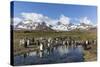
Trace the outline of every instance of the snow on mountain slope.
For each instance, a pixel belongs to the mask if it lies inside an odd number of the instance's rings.
[[[56,26],[52,27],[52,29],[60,31],[68,31],[68,30],[67,26],[61,25]]]
[[[50,18],[41,14],[33,13],[23,13],[21,14],[23,18],[24,19],[15,18],[19,21],[18,22],[14,20],[13,23],[14,21],[14,29],[17,30],[17,29],[20,30],[24,29],[29,30],[48,30],[63,31],[70,31],[76,29],[85,30],[89,30],[87,29],[93,28],[93,25],[92,25],[90,20],[86,17],[82,19],[81,19],[79,24],[75,24],[71,23],[70,19],[71,20],[70,18],[63,15],[60,16],[59,19],[53,20],[55,19],[50,19]]]

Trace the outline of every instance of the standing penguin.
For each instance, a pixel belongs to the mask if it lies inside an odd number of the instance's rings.
[[[40,48],[39,46],[41,52],[43,49],[43,45],[44,44],[40,43]]]

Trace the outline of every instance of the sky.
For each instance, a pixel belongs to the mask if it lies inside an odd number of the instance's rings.
[[[41,17],[41,15],[44,17],[46,17],[53,20],[53,21],[60,20],[65,20],[65,24],[67,20],[67,22],[69,22],[76,23],[76,24],[81,22],[82,21],[87,22],[85,23],[90,23],[90,22],[94,24],[98,23],[97,22],[97,7],[95,6],[78,5],[66,4],[59,4],[45,3],[30,2],[29,2],[14,1],[13,3],[14,5],[11,4],[11,6],[13,6],[13,11],[14,12],[10,12],[13,13],[13,18],[17,18],[17,20],[20,20],[20,18],[30,18],[26,16],[34,17],[32,16],[35,15],[34,19],[35,18],[37,17],[35,16],[40,17]],[[35,20],[37,20],[36,18]]]

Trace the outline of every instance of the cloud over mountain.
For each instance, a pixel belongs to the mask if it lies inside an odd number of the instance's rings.
[[[65,25],[70,24],[70,18],[63,15],[61,15],[59,19],[59,23],[60,22]]]
[[[23,12],[24,13],[21,13],[22,18],[23,16],[23,20],[30,20],[34,22],[39,22],[37,23],[46,22],[47,24],[51,24],[55,25],[58,21],[62,23],[63,24],[69,24],[70,22],[70,18],[63,15],[64,14],[60,15],[59,19],[52,19],[48,17],[41,14],[35,13],[27,13]],[[20,23],[18,22],[22,21],[22,19],[17,17],[15,18],[14,19],[14,23]]]
[[[26,20],[32,20],[34,22],[43,22],[43,19],[46,17],[41,14],[33,13],[21,13],[21,14],[25,21]]]
[[[88,24],[92,24],[92,22],[88,17],[84,17],[80,19],[80,23]]]
[[[47,29],[46,28],[50,29],[50,28],[54,30],[59,30],[66,31],[71,30],[77,28],[84,28],[84,29],[88,28],[88,25],[92,25],[92,21],[87,17],[84,17],[80,19],[76,19],[79,20],[79,25],[73,24],[73,22],[71,22],[72,18],[70,18],[62,14],[56,19],[52,19],[47,16],[43,15],[44,14],[34,13],[28,13],[24,12],[20,14],[22,15],[21,16],[22,18],[17,17],[13,18],[14,26],[14,27],[28,29],[35,29],[33,30],[40,28],[38,29],[42,28],[45,29],[43,28]]]

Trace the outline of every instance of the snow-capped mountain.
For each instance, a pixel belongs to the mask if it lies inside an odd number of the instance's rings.
[[[77,25],[71,23],[67,24],[63,24],[60,22],[58,22],[54,25],[49,25],[45,23],[47,22],[34,22],[30,20],[25,20],[19,23],[15,26],[15,30],[24,30],[22,29],[29,30],[45,30],[43,31],[48,30],[62,31],[70,31],[76,29],[85,30],[89,30],[87,29],[93,28],[93,26],[88,24],[82,23],[81,23]]]
[[[90,24],[81,23],[77,25],[77,29],[84,30],[89,30],[89,29],[94,27],[94,26]]]
[[[63,24],[60,22],[59,22],[54,26],[51,28],[58,31],[69,31],[76,28],[76,26],[75,25],[71,23],[67,24]]]
[[[50,30],[57,31],[69,31],[77,29],[82,30],[90,30],[88,29],[94,28],[93,24],[91,24],[91,21],[86,17],[82,19],[78,22],[81,22],[79,24],[75,24],[71,23],[70,19],[71,20],[70,18],[63,15],[62,15],[57,19],[51,19],[48,17],[41,14],[33,13],[22,13],[22,17],[24,18],[15,18],[17,19],[13,21],[14,23],[14,30],[41,30],[46,31]]]
[[[31,29],[35,30],[39,23],[34,22],[34,23],[30,20],[26,20],[22,21],[15,26],[15,29],[24,29],[31,30]]]
[[[25,20],[21,22],[16,25],[14,29],[17,30],[45,30],[43,31],[48,30],[53,30],[51,28],[47,26],[45,22],[34,22],[30,20]]]

